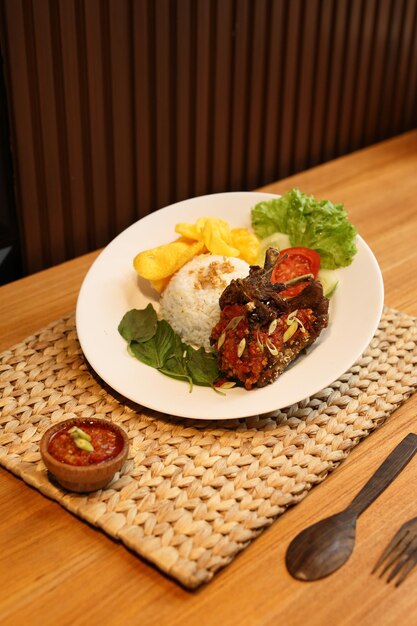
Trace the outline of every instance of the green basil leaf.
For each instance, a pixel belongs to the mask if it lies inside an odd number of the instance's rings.
[[[181,380],[187,380],[190,385],[190,392],[192,389],[192,385],[193,381],[187,370],[186,366],[185,361],[182,357],[180,358],[177,356],[173,356],[166,361],[163,367],[159,369],[160,372],[170,377]]]
[[[158,365],[158,369],[162,368],[168,359],[175,356],[182,358],[183,349],[181,340],[166,320],[162,320],[158,321],[157,330],[154,338],[160,364]]]
[[[165,320],[158,321],[153,307],[150,303],[144,311],[132,310],[126,313],[119,325],[119,332],[128,342],[128,350],[131,355],[147,365],[156,369],[165,375],[180,380],[188,381],[191,392],[193,384],[213,387],[215,381],[219,375],[217,360],[213,352],[208,353],[203,348],[195,349],[191,346],[184,344],[179,336]]]
[[[127,312],[123,317],[118,327],[118,331],[126,341],[145,342],[152,338],[155,334],[157,329],[157,316],[152,304],[149,304],[144,310],[133,309]]]
[[[138,342],[132,341],[130,344],[130,353],[141,361],[146,364],[157,369],[162,369],[168,359],[176,356],[182,358],[183,349],[181,340],[171,327],[165,320],[157,321],[157,327],[156,332],[152,338],[144,342]]]
[[[190,346],[187,346],[187,357],[186,359],[187,369],[191,376],[194,383],[203,386],[213,386],[214,382],[219,376],[219,371],[216,358],[213,353],[207,352],[203,348],[195,349]]]
[[[145,364],[151,367],[156,368],[160,367],[159,355],[158,354],[154,336],[151,339],[145,342],[140,342],[133,341],[129,344],[128,349],[129,353],[136,358]]]

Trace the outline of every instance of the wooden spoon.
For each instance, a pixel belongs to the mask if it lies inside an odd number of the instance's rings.
[[[320,579],[334,572],[347,561],[353,550],[355,542],[356,521],[359,516],[383,491],[395,478],[413,457],[417,450],[417,434],[410,433],[398,444],[357,495],[347,508],[339,513],[324,519],[307,528],[294,538],[288,548],[286,555],[286,566],[291,575],[299,580],[308,581]]]

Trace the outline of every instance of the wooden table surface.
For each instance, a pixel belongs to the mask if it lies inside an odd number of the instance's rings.
[[[300,583],[289,576],[284,565],[285,551],[291,539],[307,525],[344,507],[394,446],[410,431],[417,431],[417,393],[397,410],[385,425],[361,442],[337,470],[311,492],[305,500],[282,516],[206,586],[194,592],[187,591],[117,543],[46,498],[4,469],[0,469],[0,624],[70,624],[211,625],[328,625],[353,624],[358,625],[417,624],[417,569],[398,590],[369,573],[384,544],[401,523],[417,514],[417,459],[411,462],[397,479],[358,520],[356,548],[349,562],[331,577],[312,583]],[[263,190],[280,193],[296,185],[303,191],[344,203],[354,224],[373,250],[381,267],[385,284],[385,304],[417,316],[417,130],[268,186]],[[0,288],[0,350],[7,348],[51,321],[74,309],[79,288],[87,270],[97,253],[93,253]]]

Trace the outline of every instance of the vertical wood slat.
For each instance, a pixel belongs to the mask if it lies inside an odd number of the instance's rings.
[[[330,70],[332,59],[332,46],[333,26],[334,0],[323,0],[320,4],[320,10],[318,18],[317,30],[318,38],[316,46],[316,61],[313,79],[314,81],[314,95],[310,131],[310,146],[309,150],[310,156],[309,166],[316,165],[324,160],[323,154],[325,130],[327,123],[327,117],[329,102],[328,90]]]
[[[68,153],[65,113],[66,107],[63,86],[61,79],[63,69],[62,48],[60,40],[58,5],[54,3],[49,3],[49,30],[45,34],[45,38],[50,40],[50,45],[45,54],[44,65],[51,63],[47,87],[44,91],[41,85],[41,93],[46,92],[47,101],[53,105],[53,109],[47,117],[51,120],[51,128],[46,124],[44,144],[46,157],[46,179],[56,178],[55,194],[51,197],[52,207],[62,202],[62,211],[52,211],[48,208],[50,231],[50,244],[52,260],[56,263],[74,255],[74,243],[73,220],[70,202],[70,187]],[[42,34],[42,27],[35,25],[36,31]],[[55,138],[54,142],[49,142],[47,138],[51,136]],[[44,105],[41,101],[41,111],[45,110]],[[48,156],[47,144],[50,146],[50,152]],[[39,53],[39,60],[42,64],[42,57]],[[41,52],[43,48],[43,43],[39,47]]]
[[[175,108],[175,96],[171,79],[175,74],[175,59],[171,56],[172,46],[171,14],[174,4],[168,0],[161,0],[155,3],[155,35],[154,39],[155,71],[155,100],[154,104],[156,117],[155,128],[155,147],[157,155],[157,176],[156,185],[153,191],[156,196],[158,206],[168,205],[172,200],[172,150],[175,125],[171,122],[171,113]]]
[[[196,21],[195,25],[196,39],[195,53],[196,57],[195,91],[196,121],[194,148],[195,168],[194,195],[201,195],[207,192],[208,186],[208,177],[210,165],[210,138],[212,107],[212,98],[213,94],[210,88],[213,69],[211,50],[211,43],[213,27],[213,15],[208,2],[197,2],[196,7]]]
[[[415,8],[414,23],[411,51],[409,69],[407,79],[407,84],[406,91],[408,96],[405,100],[404,112],[402,120],[402,130],[406,130],[407,128],[415,126],[417,106],[417,65],[416,61],[417,57],[417,8]]]
[[[135,215],[134,211],[133,154],[133,139],[132,134],[134,112],[132,106],[132,51],[130,33],[130,25],[131,15],[129,3],[121,3],[117,0],[110,0],[108,14],[108,27],[109,41],[103,43],[108,50],[108,61],[109,69],[112,79],[112,87],[107,97],[111,100],[111,124],[113,133],[111,138],[113,150],[114,185],[113,232],[120,232],[126,224],[134,221]]]
[[[88,183],[91,187],[92,191],[95,244],[99,247],[111,238],[110,222],[111,210],[114,201],[113,174],[111,167],[114,157],[107,144],[109,130],[106,123],[109,118],[108,110],[111,104],[106,97],[108,93],[108,85],[111,79],[103,57],[103,52],[108,43],[104,44],[103,39],[106,33],[104,29],[105,20],[103,6],[99,0],[91,0],[86,3],[79,4],[78,9],[83,15],[85,31],[85,47],[86,57],[82,60],[86,65],[86,75],[87,81],[86,90],[88,113],[88,131],[89,149],[91,156],[91,178]]]
[[[233,5],[232,0],[217,0],[215,16],[215,22],[213,26],[213,35],[214,39],[212,60],[213,64],[213,82],[211,87],[213,92],[212,103],[212,115],[211,122],[212,142],[208,175],[209,187],[219,189],[228,187],[228,169],[230,142],[229,130],[230,124],[231,85],[233,68],[232,55]]]
[[[402,123],[406,128],[409,121],[404,119],[403,109],[404,105],[404,98],[396,96],[403,93],[408,89],[408,83],[413,61],[417,52],[416,47],[413,53],[413,39],[416,46],[417,40],[416,34],[417,30],[417,3],[409,2],[405,0],[405,8],[403,16],[403,28],[401,32],[401,47],[396,70],[396,82],[393,90],[393,100],[389,133],[394,133],[402,130]]]
[[[376,20],[377,6],[377,0],[369,0],[363,13],[360,39],[358,43],[359,49],[360,61],[356,78],[357,91],[353,109],[353,119],[350,140],[350,148],[353,150],[358,149],[362,144],[365,131],[365,117],[367,109],[367,103],[369,96],[369,86],[373,65],[372,61],[374,33],[374,25]]]
[[[103,245],[135,220],[167,204],[191,196],[226,190],[250,189],[417,126],[417,0],[159,0],[6,0],[0,5],[1,41],[8,94],[21,239],[28,273]]]
[[[291,170],[303,170],[308,166],[309,152],[306,148],[310,142],[310,134],[315,92],[315,64],[318,45],[317,41],[320,4],[320,0],[310,0],[302,14],[302,23],[300,27],[300,33],[299,68],[297,72],[299,76],[299,92],[296,101],[296,113],[294,133],[294,151],[291,163]]]
[[[361,62],[360,49],[360,40],[362,17],[364,6],[363,0],[352,0],[348,6],[348,21],[346,27],[346,47],[348,52],[345,56],[343,84],[343,89],[340,90],[339,99],[339,131],[336,135],[336,148],[337,154],[341,154],[349,152],[349,144],[353,120],[353,109],[356,97],[357,89],[355,82],[358,75],[359,67]]]
[[[266,37],[268,44],[267,56],[268,60],[268,71],[266,76],[265,95],[265,104],[263,134],[264,139],[263,152],[263,166],[261,174],[263,180],[273,180],[276,175],[276,164],[279,160],[280,146],[279,126],[282,103],[283,62],[285,55],[285,20],[286,2],[271,2],[271,11],[269,17],[269,24]]]
[[[26,31],[30,38],[33,56],[32,60],[34,71],[31,77],[33,91],[35,95],[33,113],[37,144],[35,144],[40,200],[42,206],[44,237],[44,250],[49,263],[54,264],[65,259],[65,248],[62,212],[52,210],[58,204],[62,195],[61,180],[59,173],[59,153],[57,137],[57,124],[54,91],[53,60],[53,52],[50,34],[51,30],[50,17],[47,0],[41,0],[33,6],[24,3]],[[43,19],[39,19],[39,12],[43,12]],[[41,65],[44,71],[37,71]]]
[[[53,28],[56,37],[61,36],[59,41],[56,45],[56,49],[60,48],[59,61],[56,65],[56,83],[60,89],[57,102],[61,115],[60,124],[61,164],[61,176],[65,184],[65,196],[63,200],[63,211],[70,214],[71,218],[72,251],[74,255],[79,255],[94,246],[94,225],[91,218],[90,204],[88,200],[88,178],[86,177],[85,154],[83,127],[82,90],[83,84],[80,72],[80,57],[82,53],[79,44],[80,38],[75,7],[73,3],[54,4],[55,20]],[[59,81],[59,74],[65,77],[65,81]]]
[[[280,163],[280,177],[286,177],[292,173],[292,164],[296,119],[295,117],[298,103],[297,98],[299,74],[299,57],[301,53],[301,36],[302,0],[293,0],[288,2],[287,17],[285,28],[286,45],[284,55],[284,66],[282,88],[281,96],[283,101],[283,106],[281,110],[280,129],[280,151],[279,155]]]
[[[193,130],[195,126],[195,108],[193,100],[194,94],[193,90],[195,77],[195,39],[193,34],[195,19],[195,8],[193,0],[184,0],[178,4],[175,19],[175,25],[177,34],[175,51],[176,59],[176,107],[174,120],[176,135],[174,163],[175,171],[175,199],[181,200],[191,196],[193,191],[191,182],[194,178],[193,139]]]
[[[335,153],[335,148],[339,131],[340,119],[339,115],[340,111],[340,97],[344,90],[345,78],[344,73],[345,69],[344,65],[346,52],[346,25],[348,22],[348,10],[350,0],[341,0],[334,4],[333,21],[331,29],[332,35],[330,54],[331,58],[330,63],[326,91],[328,95],[326,110],[326,115],[325,130],[323,138],[322,157],[325,161],[330,159]]]
[[[266,73],[268,68],[267,57],[267,39],[264,34],[267,30],[270,12],[268,1],[259,4],[252,17],[252,44],[251,57],[246,71],[250,75],[249,89],[247,96],[247,145],[245,165],[245,184],[252,188],[258,187],[261,183],[262,177],[262,155],[264,147],[263,124],[265,113]]]
[[[251,57],[250,15],[250,0],[242,0],[235,5],[233,65],[234,69],[231,92],[232,96],[231,105],[232,109],[230,134],[231,148],[231,160],[229,164],[229,184],[231,190],[238,190],[244,188],[245,158],[245,152],[247,148],[246,136],[247,122],[247,111],[250,99],[248,64]]]
[[[147,0],[138,0],[132,3],[132,17],[131,30],[133,62],[132,77],[132,92],[133,122],[132,135],[134,142],[133,154],[135,191],[133,200],[136,217],[141,218],[156,208],[153,194],[155,165],[154,150],[154,144],[152,130],[154,125],[153,118],[153,102],[151,98],[154,76],[153,57],[151,53],[151,40],[153,33],[151,26],[151,8]]]
[[[17,2],[7,6],[2,32],[3,36],[3,47],[8,53],[8,65],[6,71],[6,79],[13,94],[13,99],[9,107],[17,121],[11,128],[16,158],[23,173],[25,184],[16,184],[16,202],[18,207],[24,208],[24,215],[20,214],[19,218],[24,265],[31,267],[32,259],[36,259],[37,267],[47,266],[50,261],[47,255],[47,246],[45,222],[45,214],[39,201],[39,191],[41,184],[41,178],[39,174],[39,163],[36,157],[35,146],[40,144],[37,140],[38,117],[37,94],[33,87],[33,69],[32,64],[34,60],[32,27],[21,3]],[[15,45],[16,40],[20,42],[19,46]]]
[[[380,0],[378,3],[378,11],[376,17],[374,35],[373,56],[372,71],[370,72],[368,86],[368,99],[366,111],[364,118],[364,138],[368,143],[376,134],[376,128],[381,116],[381,106],[383,106],[381,99],[384,76],[387,70],[388,53],[389,43],[389,27],[393,25],[392,14],[392,0]],[[398,9],[399,4],[394,0]]]
[[[379,117],[379,122],[374,131],[375,136],[382,137],[388,133],[391,121],[393,102],[395,97],[396,85],[396,76],[400,66],[399,58],[400,59],[404,30],[405,0],[397,0],[398,4],[396,8],[396,3],[391,4],[391,22],[386,37],[385,66],[381,83],[380,98],[379,104],[380,108]],[[396,42],[400,42],[399,46]],[[386,89],[389,85],[390,89]]]

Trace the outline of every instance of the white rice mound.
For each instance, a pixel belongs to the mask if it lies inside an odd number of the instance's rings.
[[[234,279],[247,277],[249,270],[249,265],[244,261],[240,259],[210,254],[203,254],[195,257],[181,268],[171,279],[160,299],[160,316],[167,321],[180,336],[184,342],[196,347],[202,346],[208,351],[210,347],[209,338],[213,327],[218,321],[220,317],[219,299],[226,286]]]

